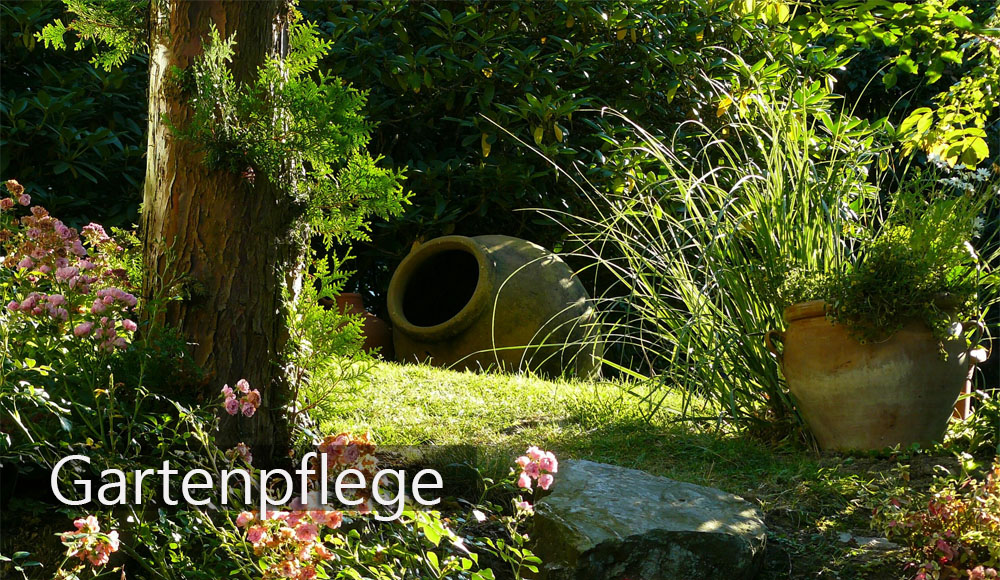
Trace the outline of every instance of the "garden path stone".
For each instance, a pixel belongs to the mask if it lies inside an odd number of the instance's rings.
[[[722,577],[737,580],[752,579],[760,569],[766,541],[766,530],[761,513],[755,506],[734,495],[712,488],[677,481],[636,470],[582,460],[562,461],[550,493],[537,503],[532,537],[537,541],[535,552],[545,563],[539,577],[547,580],[663,580]]]

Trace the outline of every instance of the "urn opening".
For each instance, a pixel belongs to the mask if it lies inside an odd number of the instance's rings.
[[[480,274],[479,262],[474,255],[461,249],[450,249],[432,255],[416,266],[404,289],[403,298],[403,314],[410,323],[419,327],[430,327],[444,323],[453,318],[466,307],[474,295],[479,282]]]
[[[470,238],[462,236],[444,236],[417,246],[401,263],[392,277],[387,298],[389,315],[393,322],[395,331],[423,340],[438,340],[457,335],[473,323],[491,299],[494,284],[492,260],[480,245]]]

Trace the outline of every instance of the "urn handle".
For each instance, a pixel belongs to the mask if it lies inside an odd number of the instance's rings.
[[[989,347],[985,348],[979,346],[981,339],[985,336],[986,330],[984,324],[980,321],[970,321],[962,323],[963,330],[971,326],[977,327],[969,339],[969,348],[967,352],[967,356],[972,362],[972,364],[980,364],[988,360],[991,355],[992,349],[992,343]]]
[[[780,366],[783,362],[783,353],[774,345],[777,343],[782,345],[782,351],[783,351],[784,333],[777,330],[769,330],[764,336],[764,341],[767,348],[774,356],[779,364]]]

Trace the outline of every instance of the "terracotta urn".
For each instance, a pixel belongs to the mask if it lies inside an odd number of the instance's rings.
[[[372,352],[378,349],[378,354],[387,360],[393,360],[394,356],[393,352],[392,333],[388,324],[383,320],[367,311],[364,305],[362,296],[357,293],[342,293],[336,297],[337,310],[342,314],[359,314],[363,317],[362,330],[364,338],[363,349],[367,352]]]
[[[826,319],[824,301],[811,301],[790,306],[784,313],[786,332],[770,331],[765,338],[768,348],[776,356],[798,409],[821,447],[826,450],[875,450],[897,445],[908,446],[914,443],[925,445],[941,440],[958,398],[971,377],[976,363],[982,361],[981,351],[968,349],[963,338],[947,339],[943,345],[948,357],[942,357],[937,340],[925,323],[914,319],[885,341],[862,344],[843,326]]]
[[[452,235],[434,239],[415,247],[394,272],[388,292],[388,306],[397,360],[476,370],[497,369],[509,371],[527,370],[550,376],[572,375],[591,376],[598,373],[603,349],[598,339],[597,315],[586,290],[565,262],[540,246],[522,239],[498,235],[470,237]]]

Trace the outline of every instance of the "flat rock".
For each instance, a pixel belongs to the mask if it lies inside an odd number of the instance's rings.
[[[677,481],[636,470],[582,460],[562,461],[549,495],[537,502],[532,538],[537,542],[534,551],[546,563],[539,576],[546,580],[669,580],[684,578],[723,578],[738,580],[754,578],[761,564],[766,541],[766,530],[761,513],[755,506],[734,495],[716,489]]]
[[[899,545],[881,537],[873,537],[859,536],[844,532],[842,532],[837,535],[841,542],[849,544],[853,546],[871,550],[888,551],[899,549]]]

